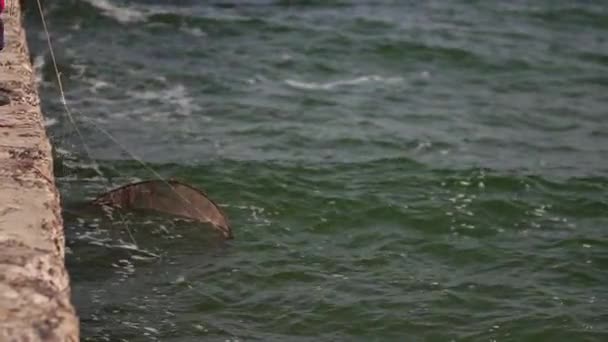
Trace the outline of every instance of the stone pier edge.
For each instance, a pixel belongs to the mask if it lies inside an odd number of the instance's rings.
[[[19,0],[7,0],[6,10],[2,15],[8,45],[0,53],[0,341],[80,341],[78,316],[71,302],[70,282],[64,259],[65,241],[61,211],[61,199],[54,180],[52,150],[43,122],[35,75],[30,59]]]

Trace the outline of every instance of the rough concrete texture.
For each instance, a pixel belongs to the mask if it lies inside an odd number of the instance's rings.
[[[64,238],[59,195],[54,182],[50,142],[44,129],[35,80],[23,29],[19,1],[15,0],[7,4],[7,11],[3,15],[8,44],[0,54],[0,98],[11,99],[9,104],[0,104],[0,341],[79,341],[79,322],[70,300],[70,287],[64,261]]]

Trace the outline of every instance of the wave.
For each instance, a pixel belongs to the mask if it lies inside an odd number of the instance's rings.
[[[151,90],[141,91],[134,91],[128,92],[132,97],[139,100],[154,102],[159,101],[176,107],[176,113],[182,116],[190,116],[192,113],[201,109],[201,107],[195,103],[195,99],[190,96],[187,88],[180,84],[164,89],[156,91]]]
[[[347,86],[353,86],[373,82],[381,83],[386,84],[395,84],[403,82],[403,78],[399,77],[384,77],[376,75],[367,75],[351,79],[347,79],[324,83],[308,82],[304,82],[290,79],[286,79],[285,82],[288,85],[294,88],[302,89],[307,90],[331,90],[338,87]]]
[[[94,7],[102,11],[105,15],[113,18],[121,23],[129,23],[138,22],[146,20],[150,13],[146,13],[133,7],[125,6],[119,6],[115,4],[108,0],[83,0],[88,3]]]
[[[556,8],[544,9],[533,11],[526,11],[531,16],[539,19],[548,23],[556,23],[561,25],[568,24],[589,26],[592,28],[596,28],[603,29],[608,27],[607,21],[608,17],[602,7],[585,5],[579,7],[573,6],[562,8]]]

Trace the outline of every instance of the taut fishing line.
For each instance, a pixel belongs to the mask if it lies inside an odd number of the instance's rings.
[[[67,102],[61,77],[61,73],[58,68],[50,35],[47,25],[42,5],[40,0],[36,0],[43,28],[45,32],[48,47],[60,95],[60,100],[64,110],[64,113],[70,124],[74,129],[85,151],[85,153],[92,164],[94,170],[106,183],[106,191],[110,191],[112,186],[111,182],[103,173],[99,167],[98,163],[93,156],[89,147],[81,131]],[[81,116],[91,127],[100,132],[115,144],[133,160],[137,162],[141,167],[147,171],[170,188],[173,193],[190,206],[201,215],[204,215],[197,206],[192,205],[191,201],[173,188],[172,184],[159,173],[117,140],[110,132],[96,124],[94,121],[86,117]],[[119,211],[120,219],[133,243],[137,248],[137,243],[133,235],[123,214]]]
[[[42,7],[41,1],[37,0],[37,4],[48,46],[60,94],[60,100],[66,116],[76,132],[88,158],[93,165],[93,168],[98,175],[109,183],[106,188],[109,190],[112,185],[99,168],[97,161],[93,157],[89,147],[86,142],[78,126],[75,121],[71,111],[66,100],[60,73],[57,65],[49,31],[46,22],[45,16]],[[120,218],[133,244],[137,247],[137,243],[131,231],[123,214],[118,210]]]

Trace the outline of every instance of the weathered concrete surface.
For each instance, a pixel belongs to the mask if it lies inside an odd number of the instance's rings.
[[[25,33],[22,28],[20,2],[15,0],[7,3],[7,12],[2,14],[8,43],[4,50],[0,52],[0,341],[79,341],[79,323],[70,299],[69,279],[64,264],[64,238],[59,195],[54,182],[50,144],[44,129],[35,80],[30,62]],[[2,106],[2,95],[8,96],[10,104]]]

